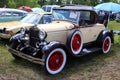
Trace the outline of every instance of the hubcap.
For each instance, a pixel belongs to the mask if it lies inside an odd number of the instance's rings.
[[[107,51],[109,47],[110,43],[109,39],[107,38],[104,43],[104,47],[103,45],[104,49],[104,51]]]
[[[49,60],[48,65],[51,70],[55,71],[59,69],[63,63],[64,58],[63,57],[62,53],[59,51],[54,52],[52,55],[51,55]]]
[[[76,34],[73,38],[72,43],[72,47],[75,52],[79,50],[81,45],[81,39],[79,34]]]

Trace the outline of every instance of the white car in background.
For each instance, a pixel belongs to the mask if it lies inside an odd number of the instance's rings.
[[[16,21],[20,20],[27,15],[28,12],[21,10],[9,8],[0,8],[0,22],[5,22],[12,21]]]
[[[57,5],[45,5],[41,7],[43,8],[42,9],[47,12],[52,12],[53,10],[53,8],[57,7],[61,7]]]

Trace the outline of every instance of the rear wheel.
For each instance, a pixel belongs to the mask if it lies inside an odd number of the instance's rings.
[[[45,67],[48,73],[51,74],[56,74],[60,72],[61,72],[64,67],[66,63],[66,58],[67,60],[66,56],[66,52],[61,48],[58,48],[54,49],[54,50],[50,52],[51,53],[47,55],[45,62]]]
[[[102,53],[108,53],[110,51],[111,45],[111,40],[110,36],[106,36],[103,41],[102,46]]]
[[[67,44],[73,54],[73,55],[77,55],[80,54],[81,51],[83,46],[83,40],[82,33],[78,30],[76,30],[70,34],[68,38]]]

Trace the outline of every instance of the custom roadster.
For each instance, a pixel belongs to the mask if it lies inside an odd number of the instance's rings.
[[[109,53],[111,46],[112,43],[114,42],[113,35],[112,31],[107,30],[103,24],[101,24],[97,23],[98,17],[98,16],[94,10],[93,7],[89,6],[79,5],[66,5],[56,8],[54,8],[53,13],[57,13],[64,16],[66,18],[61,18],[53,19],[55,20],[48,24],[43,24],[36,26],[31,27],[29,30],[28,30],[24,28],[21,29],[21,32],[14,36],[10,39],[11,45],[8,50],[9,50],[15,59],[18,59],[23,58],[32,62],[44,65],[44,66],[46,70],[49,74],[56,74],[62,71],[65,66],[68,57],[67,55],[75,57],[79,57],[87,54],[92,53],[96,51],[100,51],[102,53]]]

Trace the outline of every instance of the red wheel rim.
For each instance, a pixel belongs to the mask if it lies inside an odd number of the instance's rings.
[[[48,63],[49,68],[53,71],[55,71],[59,69],[62,65],[64,60],[62,53],[59,51],[54,52],[52,55],[51,55],[49,60]]]
[[[75,52],[79,50],[81,45],[81,38],[79,34],[75,34],[75,36],[73,38],[72,43],[72,47]]]
[[[105,52],[106,51],[107,51],[109,47],[110,43],[109,39],[107,39],[109,38],[105,39],[103,47]]]

